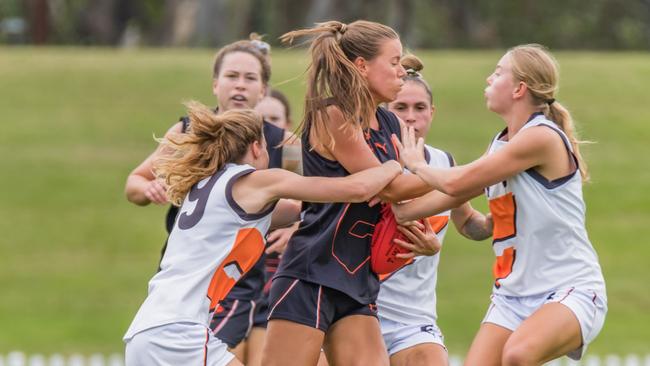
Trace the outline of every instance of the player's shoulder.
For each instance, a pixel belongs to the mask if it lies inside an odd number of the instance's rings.
[[[452,167],[456,165],[455,160],[452,154],[447,151],[425,144],[425,158],[427,154],[429,158],[427,160],[429,164],[437,167]]]

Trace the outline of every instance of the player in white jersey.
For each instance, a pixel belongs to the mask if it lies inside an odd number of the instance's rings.
[[[439,251],[446,233],[450,217],[459,232],[467,238],[475,240],[483,240],[491,236],[492,225],[490,218],[473,209],[469,203],[464,203],[460,207],[442,212],[425,220],[426,229],[423,233],[416,226],[407,226],[411,231],[400,230],[408,236],[430,237],[429,241],[413,240],[411,246],[405,245],[414,253],[421,254],[410,263],[393,273],[383,277],[377,302],[379,319],[392,366],[440,366],[449,364],[442,333],[437,324],[436,297],[437,270],[440,257]],[[435,110],[431,88],[419,73],[423,68],[422,62],[412,54],[403,58],[401,62],[407,72],[402,89],[388,107],[395,114],[408,126],[413,126],[417,137],[425,137],[430,129]],[[425,144],[425,158],[431,167],[449,168],[455,165],[452,155]],[[416,247],[420,244],[430,243],[428,247]]]
[[[149,283],[148,295],[125,335],[127,365],[242,365],[227,350],[224,344],[213,336],[209,329],[209,322],[215,309],[239,278],[253,266],[264,250],[264,237],[271,225],[283,225],[298,219],[299,213],[292,204],[276,204],[281,197],[316,202],[362,202],[371,198],[401,173],[402,168],[395,160],[344,178],[305,177],[280,169],[268,169],[268,155],[262,130],[262,117],[252,110],[229,111],[218,115],[196,101],[188,104],[192,128],[189,133],[170,136],[162,145],[171,152],[154,163],[157,176],[165,180],[170,201],[180,206],[180,213],[172,230],[160,270]]]
[[[474,197],[485,191],[494,220],[493,243],[496,259],[493,269],[495,280],[491,304],[466,358],[465,365],[538,365],[564,355],[578,360],[603,326],[607,305],[604,281],[597,256],[588,238],[585,227],[585,206],[582,195],[582,180],[586,178],[586,166],[580,156],[570,113],[554,99],[558,84],[557,61],[540,45],[522,45],[509,50],[499,61],[494,72],[488,77],[485,92],[488,108],[502,117],[508,126],[494,140],[485,156],[469,164],[448,169],[430,168],[417,150],[424,142],[416,140],[414,130],[404,132],[402,138],[407,144],[400,147],[401,157],[408,168],[436,189],[459,199]],[[433,202],[441,193],[425,195],[423,201]],[[408,211],[408,204],[395,209]],[[401,212],[402,219],[409,216]]]

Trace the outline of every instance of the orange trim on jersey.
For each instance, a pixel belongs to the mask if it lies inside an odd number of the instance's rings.
[[[351,203],[347,203],[344,210],[339,219],[333,236],[331,248],[331,254],[342,267],[350,274],[355,274],[365,264],[370,260],[370,255],[355,268],[351,270],[335,253],[334,248],[335,241],[339,230],[339,227]]]
[[[449,220],[449,216],[432,216],[427,218],[427,219],[432,227],[433,231],[437,234],[441,232],[447,225]]]
[[[208,289],[207,296],[211,300],[210,307],[210,312],[212,312],[220,301],[223,300],[238,280],[253,267],[262,254],[265,246],[263,237],[259,230],[255,228],[245,228],[239,230],[236,237],[235,242],[229,254],[220,264],[216,270],[210,282]]]
[[[396,155],[396,157],[397,158],[393,159],[399,162],[399,150],[397,146],[393,140],[392,137],[390,140],[393,147],[394,151]]]
[[[505,194],[505,195],[489,200],[489,208],[493,218],[493,241],[498,241],[507,239],[516,236],[516,203],[514,195],[510,192]]]
[[[497,256],[495,262],[493,266],[493,275],[495,279],[495,285],[498,289],[501,285],[499,282],[499,280],[506,278],[512,271],[516,256],[516,251],[514,247],[509,247],[504,249],[501,256]]]
[[[366,222],[362,220],[358,220],[352,226],[348,232],[349,235],[362,239],[366,238],[367,237],[372,237],[372,232],[368,232],[362,235],[357,234],[354,232],[357,227],[358,224],[364,224],[374,229],[375,225],[368,222]]]

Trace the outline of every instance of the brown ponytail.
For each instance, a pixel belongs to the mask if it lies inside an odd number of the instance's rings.
[[[329,137],[328,148],[333,148],[334,141],[328,127],[328,116],[325,110],[328,104],[336,105],[340,110],[345,120],[344,128],[360,126],[365,129],[369,127],[369,122],[374,114],[376,106],[366,81],[353,62],[360,56],[369,61],[379,54],[382,42],[387,39],[398,39],[397,33],[389,27],[378,23],[366,21],[356,21],[347,25],[337,21],[329,21],[324,23],[319,23],[313,28],[291,31],[281,37],[282,41],[290,44],[297,38],[306,36],[312,38],[310,50],[311,60],[308,70],[307,87],[304,118],[299,127],[302,133],[307,126],[319,137]],[[318,147],[324,147],[323,143],[317,143]]]
[[[188,109],[191,128],[188,133],[181,133],[170,136],[165,140],[161,141],[162,148],[170,152],[154,161],[154,171],[157,177],[164,180],[167,186],[167,196],[174,205],[181,205],[185,197],[193,185],[223,168],[225,164],[237,162],[246,154],[251,143],[255,141],[262,141],[262,117],[252,110],[237,110],[227,111],[218,115],[211,109],[196,101],[192,101],[185,104]]]
[[[414,82],[420,84],[424,88],[427,93],[429,97],[429,101],[432,106],[433,102],[433,96],[431,88],[424,78],[422,76],[420,72],[423,70],[424,66],[421,60],[417,56],[410,54],[403,57],[400,62],[403,67],[406,71],[406,76],[402,79],[406,82]]]
[[[528,44],[514,47],[508,51],[512,64],[512,72],[515,80],[524,82],[527,86],[534,101],[547,118],[557,124],[567,136],[572,146],[573,151],[578,160],[580,172],[584,182],[589,180],[587,164],[581,156],[579,146],[585,142],[578,139],[572,116],[567,109],[558,102],[555,98],[559,85],[559,67],[557,62],[544,46],[536,44]]]

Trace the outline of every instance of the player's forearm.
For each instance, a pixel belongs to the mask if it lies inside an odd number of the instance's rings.
[[[453,197],[438,191],[433,191],[423,196],[403,204],[397,205],[394,210],[396,218],[399,222],[405,222],[422,218],[436,215],[459,206],[465,202],[466,198]]]
[[[398,177],[402,171],[401,165],[397,161],[391,160],[384,163],[380,166],[365,170],[348,177],[355,180],[354,185],[360,188],[353,202],[361,202],[366,201],[377,195],[378,193]]]
[[[395,203],[414,198],[419,197],[431,191],[432,187],[428,185],[421,179],[415,175],[409,174],[400,174],[387,186],[379,193],[379,196],[383,201],[388,202]]]
[[[145,194],[146,188],[149,182],[148,180],[141,176],[136,174],[131,174],[127,179],[125,187],[125,194],[128,201],[137,205],[142,206],[146,206],[152,202],[147,198]]]
[[[486,239],[492,236],[492,225],[491,220],[489,220],[487,216],[475,210],[474,209],[471,215],[464,224],[459,230],[460,233],[467,238],[472,240],[481,241]]]

